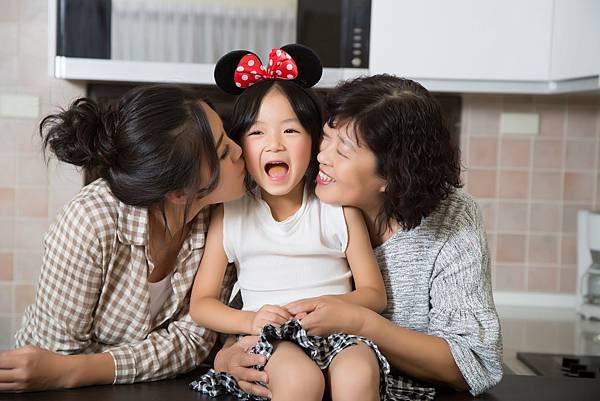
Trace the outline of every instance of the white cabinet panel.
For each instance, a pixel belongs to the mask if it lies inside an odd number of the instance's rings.
[[[600,0],[555,0],[553,26],[551,74],[551,79],[556,80],[569,79],[596,75],[600,74]]]
[[[408,77],[428,79],[533,81],[545,81],[550,79],[552,12],[553,0],[504,0],[500,1],[472,0],[373,0],[372,7],[370,59],[370,73],[381,73],[386,72]]]

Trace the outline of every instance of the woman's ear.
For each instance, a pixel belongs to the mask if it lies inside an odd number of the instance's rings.
[[[379,192],[383,193],[386,192],[387,186],[387,181],[383,180],[383,182],[379,189]]]
[[[174,204],[183,205],[187,204],[188,200],[188,198],[186,194],[185,195],[185,191],[180,189],[180,190],[173,191],[169,192],[165,195],[166,200]]]

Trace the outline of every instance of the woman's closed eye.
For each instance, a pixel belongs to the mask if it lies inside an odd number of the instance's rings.
[[[264,134],[263,133],[262,131],[258,130],[252,130],[254,131],[249,131],[247,134],[247,136],[260,135]]]
[[[230,148],[229,145],[226,145],[224,148],[223,154],[220,157],[221,160],[225,159],[230,152]]]
[[[336,152],[341,156],[347,159],[350,159],[349,155],[357,151],[354,145],[351,141],[346,138],[340,138],[340,140],[337,144],[336,148]]]
[[[345,152],[340,151],[340,147],[338,147],[340,146],[336,147],[336,153],[342,157],[348,159],[350,158],[344,153]]]
[[[300,133],[300,131],[294,128],[288,128],[284,130],[284,133]]]

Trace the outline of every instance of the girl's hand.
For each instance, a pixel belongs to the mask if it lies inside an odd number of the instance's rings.
[[[270,324],[276,327],[280,327],[284,323],[293,318],[292,314],[282,307],[275,305],[265,305],[255,312],[251,322],[250,333],[251,334],[259,335],[264,325]]]
[[[66,378],[70,374],[65,369],[65,362],[69,356],[62,355],[36,347],[30,346],[26,346],[21,348],[0,353],[0,392],[12,392],[35,391],[62,388],[71,387]]]
[[[373,312],[363,307],[343,301],[332,296],[324,296],[294,301],[284,307],[299,320],[309,335],[325,336],[340,332],[351,334],[359,335],[362,330],[365,313]]]

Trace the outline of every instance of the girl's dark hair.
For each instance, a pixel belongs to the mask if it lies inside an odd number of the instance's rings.
[[[313,189],[319,166],[317,156],[322,136],[322,128],[324,123],[321,102],[311,89],[306,89],[291,81],[273,79],[260,82],[246,89],[236,100],[228,130],[232,140],[241,145],[242,137],[256,121],[263,99],[271,89],[279,89],[288,100],[301,125],[311,135],[311,158],[305,176],[308,183]],[[254,185],[248,174],[246,180],[247,189],[251,190]]]
[[[50,149],[60,161],[82,167],[105,179],[116,198],[129,205],[144,207],[162,204],[166,193],[177,190],[184,190],[190,202],[195,196],[204,196],[216,187],[219,176],[219,162],[209,121],[199,103],[206,100],[193,91],[176,85],[155,85],[134,88],[121,97],[116,106],[105,105],[88,98],[80,98],[74,101],[69,108],[44,118],[39,126],[44,150]],[[204,160],[211,173],[209,183],[198,192],[200,167]]]
[[[368,77],[360,77],[340,84],[327,99],[328,124],[344,125],[349,124],[357,134],[357,140],[360,146],[363,141],[377,159],[376,173],[386,181],[383,205],[377,220],[380,232],[394,220],[398,221],[404,230],[410,230],[418,226],[454,189],[462,186],[460,179],[460,152],[453,143],[438,101],[423,87],[414,81],[385,74]]]

